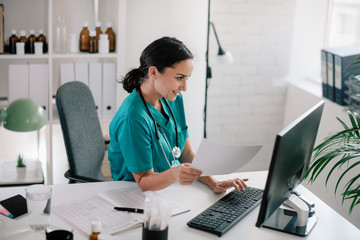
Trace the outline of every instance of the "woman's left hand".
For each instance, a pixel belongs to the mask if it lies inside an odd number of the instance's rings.
[[[211,187],[215,193],[222,193],[226,191],[228,189],[232,187],[234,187],[238,192],[241,188],[242,191],[245,191],[246,184],[244,183],[249,180],[248,179],[248,178],[243,179],[235,178],[236,179],[231,179],[223,181],[217,181],[214,186]]]

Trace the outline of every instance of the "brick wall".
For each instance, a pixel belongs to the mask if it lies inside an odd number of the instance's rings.
[[[211,0],[211,19],[215,25],[222,47],[232,53],[235,62],[231,65],[220,65],[216,63],[217,46],[214,34],[210,33],[210,64],[213,76],[211,80],[208,95],[207,138],[224,143],[243,144],[260,144],[265,146],[246,169],[267,169],[271,155],[276,133],[283,127],[283,123],[286,89],[286,78],[289,72],[289,65],[291,50],[293,23],[296,0]]]

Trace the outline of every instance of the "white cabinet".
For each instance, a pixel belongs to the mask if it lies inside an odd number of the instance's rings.
[[[60,85],[60,68],[61,64],[94,63],[114,63],[116,67],[115,74],[116,78],[124,74],[125,44],[126,14],[126,0],[16,0],[0,0],[0,4],[4,4],[5,12],[4,36],[7,41],[12,30],[15,29],[18,35],[21,30],[25,30],[28,36],[31,29],[35,30],[35,35],[38,35],[39,29],[43,29],[48,43],[48,52],[42,55],[26,54],[21,56],[6,54],[0,54],[0,93],[1,105],[6,105],[9,94],[9,66],[15,64],[46,64],[48,67],[48,82],[44,86],[40,86],[42,91],[47,92],[48,100],[48,123],[46,127],[46,143],[47,155],[46,160],[42,160],[47,167],[45,174],[47,177],[47,183],[53,183],[53,169],[56,168],[55,162],[57,148],[58,148],[57,140],[53,141],[53,127],[58,128],[57,110],[54,101],[55,94]],[[70,34],[74,33],[79,36],[84,21],[89,22],[89,30],[95,29],[96,20],[101,22],[101,31],[106,32],[106,22],[111,22],[116,36],[116,52],[107,54],[89,53],[63,53],[61,54],[54,52],[54,46],[56,31],[56,27],[58,16],[65,16],[67,31],[67,42],[69,42]],[[116,99],[121,99],[119,91],[120,87],[118,85],[115,91]],[[105,119],[101,119],[102,122],[108,122],[111,118],[111,116]],[[121,100],[117,100],[115,107],[119,106]]]

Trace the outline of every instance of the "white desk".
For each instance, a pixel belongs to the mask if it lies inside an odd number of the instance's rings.
[[[194,239],[198,240],[205,239],[219,239],[216,235],[190,228],[185,224],[191,219],[224,195],[225,194],[214,194],[211,189],[199,182],[195,182],[193,185],[185,186],[174,184],[166,189],[159,191],[164,195],[189,207],[191,211],[172,217],[169,226],[169,234],[168,239],[173,240]],[[305,239],[339,239],[343,240],[352,239],[360,239],[360,230],[355,227],[305,188],[301,186],[297,189],[305,196],[314,200],[316,207],[316,214],[319,219],[317,224],[310,234]],[[304,239],[304,238],[264,228],[258,228],[254,226],[256,221],[259,209],[258,207],[224,235],[220,239],[251,239],[255,240],[262,239],[274,239],[279,240],[284,239]],[[52,204],[55,205],[82,198],[87,195],[89,196],[104,191],[116,188],[121,184],[136,184],[127,182],[108,182],[104,183],[70,184],[53,185],[53,191]],[[10,220],[22,225],[20,227],[7,223],[0,227],[0,239],[12,239],[16,240],[25,239],[45,239],[44,233],[30,231],[27,226],[27,216],[25,215],[16,220]],[[267,177],[267,172],[253,172],[239,173],[226,176],[218,176],[219,179],[238,177],[244,178],[249,177],[248,185],[254,187],[263,188]],[[142,235],[142,228],[137,228],[115,235],[116,239],[141,239]],[[19,193],[24,195],[24,187],[16,187],[12,188],[5,188],[0,191],[0,200]],[[51,225],[63,229],[69,230],[73,228],[52,213],[51,220]],[[88,237],[74,229],[74,240],[88,239]],[[18,234],[12,235],[10,233],[15,231],[11,226],[18,230]],[[0,220],[6,218],[1,216]],[[6,231],[6,237],[3,236]]]
[[[26,167],[22,168],[17,168],[16,166],[17,162],[15,161],[6,161],[0,164],[0,187],[5,186],[16,186],[25,185],[40,184],[44,182],[44,178],[43,175],[40,161],[25,161]]]

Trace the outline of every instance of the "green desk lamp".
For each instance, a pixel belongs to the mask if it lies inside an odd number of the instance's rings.
[[[46,124],[46,115],[45,110],[41,106],[31,99],[24,98],[16,100],[10,104],[7,108],[0,109],[0,124],[3,122],[6,129],[14,131],[23,132],[38,130]]]

